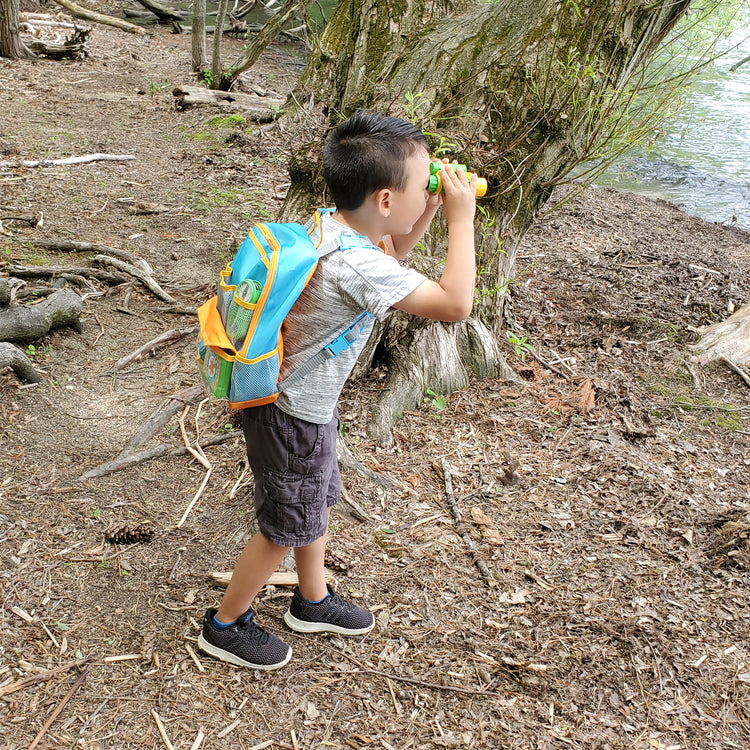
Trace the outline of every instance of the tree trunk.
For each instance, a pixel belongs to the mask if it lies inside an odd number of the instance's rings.
[[[223,37],[225,19],[227,11],[228,0],[219,0],[218,8],[214,31],[213,40],[211,64],[211,81],[219,81],[221,77],[221,49]]]
[[[444,4],[413,0],[394,4],[341,0],[309,62],[299,101],[314,95],[326,105],[331,127],[361,106],[411,119],[427,134],[435,155],[450,155],[487,178],[490,187],[477,218],[477,289],[474,314],[486,356],[478,358],[490,371],[500,363],[497,340],[505,327],[507,291],[515,272],[516,252],[522,237],[556,184],[630,124],[624,115],[647,60],[690,5],[690,0],[579,0],[503,0]],[[467,373],[476,371],[473,350],[459,345],[468,327],[435,325],[411,319],[407,326],[395,319],[383,336],[393,352],[388,387],[375,411],[373,436],[386,441],[387,414],[398,415],[427,388],[440,392],[466,383]],[[320,189],[318,145],[304,145],[290,167],[292,182],[284,213],[296,216],[321,198],[310,191]],[[426,256],[443,256],[446,240],[445,228],[438,221],[425,239]],[[397,395],[402,403],[394,407],[382,402]],[[434,360],[438,351],[445,360]]]
[[[191,36],[192,48],[192,70],[195,74],[205,72],[207,64],[206,43],[206,0],[193,0],[193,11]]]
[[[0,57],[12,59],[18,59],[34,57],[34,54],[22,43],[19,33],[19,0],[0,0]]]

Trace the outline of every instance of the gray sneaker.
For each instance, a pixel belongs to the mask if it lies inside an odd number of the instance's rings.
[[[369,632],[374,626],[375,622],[373,614],[365,609],[345,600],[328,585],[329,595],[320,603],[310,603],[302,597],[298,587],[295,588],[289,609],[284,616],[285,623],[293,630],[304,633],[321,632],[330,632],[346,635],[360,635]]]
[[[260,670],[271,670],[284,666],[291,659],[292,649],[283,641],[254,622],[254,612],[250,609],[238,618],[236,622],[224,629],[217,628],[214,624],[213,617],[217,610],[212,608],[205,613],[202,631],[198,639],[198,647],[206,653],[228,663]]]

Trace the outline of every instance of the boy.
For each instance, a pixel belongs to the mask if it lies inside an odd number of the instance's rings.
[[[442,169],[443,195],[428,193],[430,160],[424,135],[409,122],[360,110],[332,132],[324,151],[324,175],[336,207],[335,212],[325,213],[311,235],[321,256],[315,273],[285,320],[283,365],[280,380],[336,336],[344,326],[366,311],[381,320],[394,308],[435,320],[455,321],[467,318],[472,311],[475,271],[474,245],[475,179],[470,185],[462,171]],[[337,502],[340,491],[340,477],[336,455],[337,417],[336,400],[373,326],[371,318],[355,343],[284,390],[275,403],[243,410],[243,429],[256,487],[255,505],[260,530],[248,543],[239,558],[219,608],[207,610],[197,645],[205,652],[230,663],[265,670],[281,667],[291,659],[291,647],[256,623],[250,604],[289,550],[293,547],[299,582],[284,621],[297,632],[333,632],[345,635],[362,635],[375,627],[373,613],[342,598],[325,582],[324,559],[329,508]],[[441,203],[448,223],[448,254],[439,283],[398,263],[421,239]],[[354,235],[358,240],[354,247],[344,238]]]

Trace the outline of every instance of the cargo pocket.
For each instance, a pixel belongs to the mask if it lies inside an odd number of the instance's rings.
[[[273,541],[275,536],[277,543],[291,546],[310,543],[312,535],[319,536],[322,519],[321,497],[323,481],[323,471],[305,475],[277,472],[266,468],[264,475],[265,500],[258,510],[258,520],[261,531]]]

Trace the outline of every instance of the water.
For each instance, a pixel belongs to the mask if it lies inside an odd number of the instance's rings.
[[[596,182],[619,189],[642,193],[667,200],[690,214],[714,222],[737,226],[750,230],[750,60],[732,73],[731,66],[750,54],[750,35],[747,26],[722,41],[722,48],[729,51],[705,70],[687,93],[686,100],[676,119],[665,123],[652,148],[638,147],[614,163]]]

